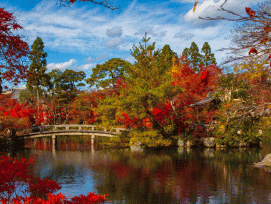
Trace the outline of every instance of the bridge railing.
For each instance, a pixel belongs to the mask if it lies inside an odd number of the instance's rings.
[[[78,130],[79,131],[84,130],[99,131],[115,133],[119,134],[126,130],[125,128],[120,128],[110,127],[109,129],[98,127],[100,126],[92,125],[81,125],[71,124],[67,125],[52,125],[38,126],[27,129],[26,133],[38,133],[56,131],[60,131],[62,130],[63,132],[66,131]]]

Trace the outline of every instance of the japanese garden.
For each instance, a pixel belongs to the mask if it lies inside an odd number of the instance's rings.
[[[167,43],[159,50],[146,31],[140,43],[130,48],[131,55],[136,59],[135,64],[120,58],[112,58],[92,68],[92,74],[88,75],[83,71],[69,69],[61,70],[56,68],[48,71],[46,58],[45,45],[41,37],[37,37],[32,45],[28,45],[22,36],[13,34],[24,27],[17,23],[15,15],[0,7],[0,156],[0,202],[6,203],[156,203],[271,203],[271,58],[270,47],[271,37],[270,33],[271,3],[266,1],[254,10],[245,6],[246,17],[220,7],[223,13],[227,11],[229,18],[202,18],[202,21],[230,20],[246,23],[233,37],[238,48],[228,48],[237,56],[224,63],[236,62],[229,71],[218,64],[207,40],[200,49],[194,41],[180,53],[175,53]],[[13,88],[5,86],[5,81],[11,82],[15,86],[22,82],[26,84],[25,88]],[[89,1],[112,10],[118,9],[98,1]],[[83,0],[60,0],[64,4],[73,4]],[[197,11],[198,1],[194,4],[193,12]],[[240,51],[245,54],[240,57]]]

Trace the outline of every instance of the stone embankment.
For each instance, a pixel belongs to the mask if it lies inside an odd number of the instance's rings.
[[[227,144],[223,144],[223,145],[218,143],[214,137],[205,137],[207,138],[203,138],[196,140],[190,141],[192,140],[179,139],[177,143],[179,147],[188,147],[186,148],[197,147],[214,148],[227,148],[225,147],[232,148],[246,147],[253,146],[259,146],[259,144],[250,144],[240,140],[237,142],[231,145]]]

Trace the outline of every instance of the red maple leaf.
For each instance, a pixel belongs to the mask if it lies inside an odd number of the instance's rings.
[[[250,17],[255,17],[255,11],[251,10],[251,8],[247,7],[245,7],[245,9],[247,13]]]
[[[252,52],[253,53],[257,54],[257,50],[255,48],[251,48],[249,52],[249,56]]]

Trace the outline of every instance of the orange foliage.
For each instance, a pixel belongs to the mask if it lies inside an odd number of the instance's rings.
[[[82,95],[79,95],[72,103],[69,107],[70,111],[69,113],[69,117],[71,121],[71,123],[79,123],[84,121],[85,123],[89,124],[93,124],[96,120],[98,116],[99,115],[95,114],[95,108],[97,108],[97,99],[106,97],[105,96],[105,94],[97,91],[97,92],[86,93]]]

